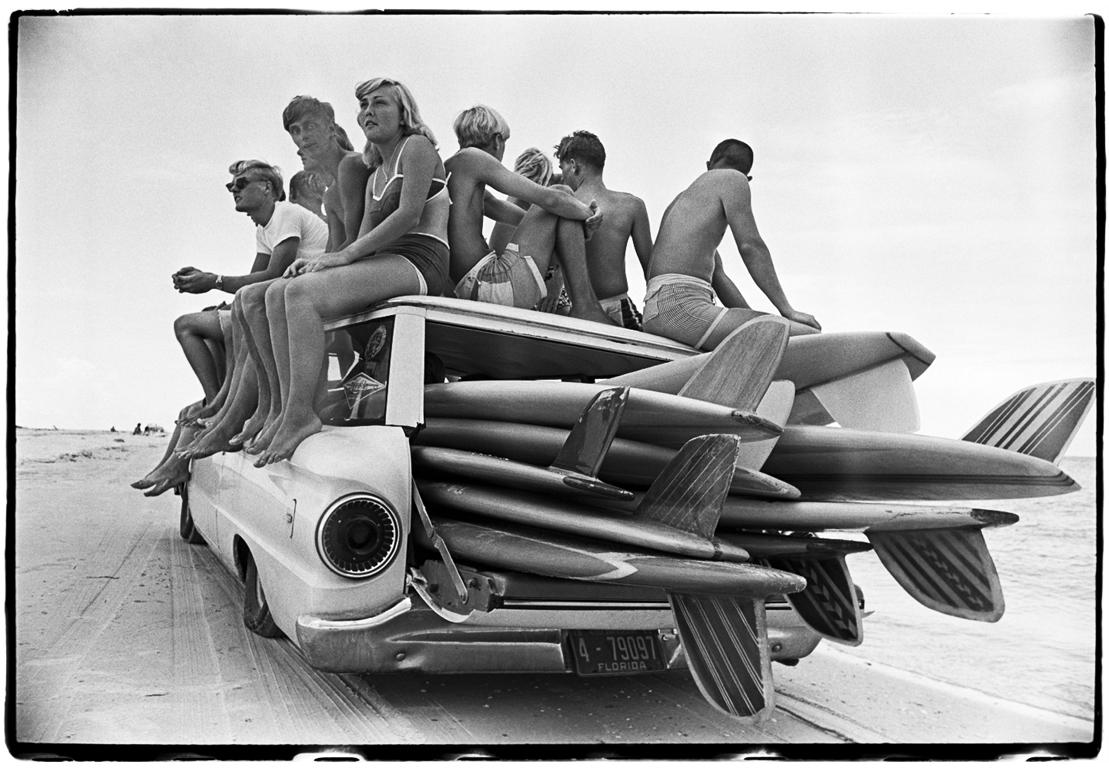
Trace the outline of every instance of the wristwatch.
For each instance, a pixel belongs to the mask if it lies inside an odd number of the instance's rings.
[[[217,275],[215,281],[214,288],[222,290],[223,288],[223,279],[224,279],[223,275]]]

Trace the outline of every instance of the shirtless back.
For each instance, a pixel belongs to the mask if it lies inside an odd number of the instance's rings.
[[[496,168],[504,168],[492,155],[473,147],[462,148],[443,163],[448,174],[448,188],[451,204],[448,226],[448,237],[451,248],[450,274],[453,281],[457,282],[482,258],[490,251],[483,234],[484,221],[486,214],[485,200],[487,180],[496,175]]]
[[[720,143],[711,156],[707,171],[701,175],[669,205],[663,215],[650,261],[643,317],[644,329],[704,349],[712,349],[744,322],[764,313],[752,310],[723,270],[717,248],[729,228],[740,254],[755,283],[784,318],[791,320],[791,335],[818,332],[821,326],[812,315],[793,309],[778,279],[768,247],[759,233],[752,210],[748,174],[753,156],[748,146],[734,139]],[[724,306],[714,303],[716,297]]]

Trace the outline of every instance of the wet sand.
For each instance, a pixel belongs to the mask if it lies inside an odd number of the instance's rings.
[[[1010,744],[1021,754],[1036,744],[1083,744],[1094,738],[1094,722],[990,696],[988,678],[955,685],[865,659],[865,644],[849,654],[826,643],[795,668],[774,665],[778,705],[771,719],[759,726],[740,724],[708,708],[685,672],[629,678],[509,675],[505,676],[335,675],[311,670],[291,642],[261,639],[244,629],[240,616],[242,588],[205,547],[189,546],[177,534],[178,499],[171,492],[150,500],[126,485],[152,467],[165,449],[167,437],[100,432],[17,430],[14,574],[14,690],[8,691],[15,732],[7,735],[27,751],[40,744],[44,753],[81,754],[68,745],[171,745],[166,754],[214,754],[221,745],[393,745],[401,751],[457,745],[478,753],[488,745],[575,745],[598,753],[660,744],[659,756],[680,757],[682,747],[745,751],[755,744],[784,754],[797,744]],[[526,754],[539,758],[556,754],[541,748]]]

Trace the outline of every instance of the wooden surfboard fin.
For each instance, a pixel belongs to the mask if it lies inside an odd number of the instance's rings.
[[[595,482],[600,467],[615,437],[629,394],[629,387],[619,387],[602,391],[595,396],[584,410],[571,430],[550,468],[565,474],[564,482],[574,487]]]
[[[693,374],[676,394],[723,405],[741,411],[755,411],[773,378],[787,349],[789,337],[789,322],[783,318],[769,315],[752,319],[738,328],[722,341],[709,355],[703,366]]]
[[[729,493],[740,439],[733,435],[712,434],[699,436],[686,442],[648,489],[634,513],[635,518],[655,521],[683,531],[691,532],[709,538],[713,537],[723,511],[724,502]]]
[[[761,562],[771,567],[803,576],[807,583],[806,589],[786,596],[804,622],[824,638],[847,645],[856,646],[862,644],[862,617],[851,575],[842,554],[820,556],[798,557],[779,556],[763,558]]]
[[[1004,613],[1004,601],[1000,580],[980,527],[965,527],[889,532],[867,531],[867,535],[885,568],[911,596],[925,606],[942,613],[976,621],[997,622]]]
[[[688,666],[699,691],[713,707],[726,714],[760,723],[773,709],[774,696],[763,599],[740,598],[678,593],[668,593],[669,599]]]
[[[1093,379],[1071,379],[1037,384],[1018,391],[994,408],[961,439],[966,441],[998,447],[1032,456],[1057,464],[1092,406],[1096,385]]]

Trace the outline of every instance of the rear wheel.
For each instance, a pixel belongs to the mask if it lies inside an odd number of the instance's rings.
[[[269,638],[275,638],[283,636],[271,616],[262,586],[253,557],[247,554],[245,581],[245,591],[243,605],[243,620],[246,627],[258,635]]]
[[[183,484],[178,487],[178,492],[181,497],[181,505],[179,525],[179,532],[181,537],[190,544],[202,545],[206,543],[203,537],[196,529],[190,512],[188,497],[187,484]]]

